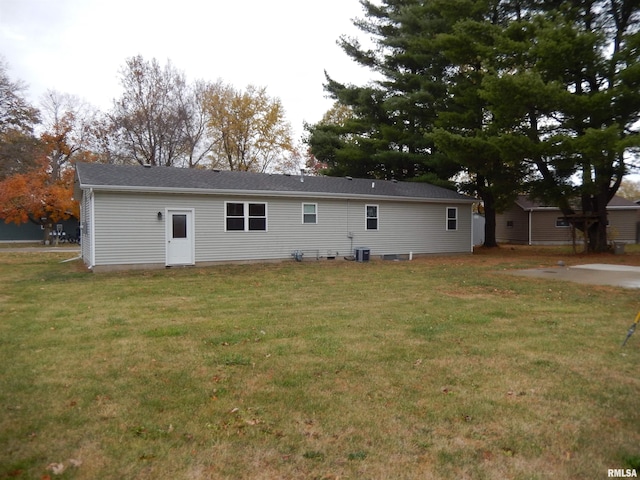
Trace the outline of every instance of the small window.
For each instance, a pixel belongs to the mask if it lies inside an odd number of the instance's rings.
[[[302,205],[302,220],[304,224],[317,224],[317,204],[306,204],[306,203]]]
[[[226,202],[225,212],[226,216],[225,223],[226,231],[267,231],[267,209],[265,203],[231,202]]]
[[[447,219],[446,228],[448,230],[457,230],[457,224],[458,220],[457,217],[458,209],[454,207],[448,207],[446,213],[446,221]]]
[[[556,227],[560,227],[558,228],[564,227],[568,227],[571,225],[566,217],[558,217],[556,220]]]
[[[226,204],[226,231],[244,231],[245,229],[244,207],[244,203],[230,203],[230,202]]]
[[[509,229],[510,228],[514,227],[514,221],[512,220],[507,220],[506,225]]]
[[[259,204],[253,203],[249,203],[248,206],[249,216],[248,221],[249,231],[266,231],[267,227],[266,204],[261,203]]]
[[[378,205],[366,205],[366,230],[378,230]]]

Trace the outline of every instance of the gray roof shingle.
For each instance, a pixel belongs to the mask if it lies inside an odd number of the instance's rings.
[[[77,163],[76,168],[76,180],[80,188],[89,188],[109,190],[124,190],[145,192],[200,193],[212,193],[259,194],[285,196],[315,196],[348,198],[375,197],[422,200],[466,202],[473,202],[475,199],[444,188],[421,182],[402,182],[342,177],[308,176],[293,175],[270,174],[232,171],[221,171],[167,167],[126,166],[93,163]]]

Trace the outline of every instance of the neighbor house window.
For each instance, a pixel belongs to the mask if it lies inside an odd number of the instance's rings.
[[[378,230],[378,205],[366,205],[366,230]]]
[[[514,227],[514,221],[512,220],[507,220],[506,225],[508,227]]]
[[[313,204],[304,203],[302,206],[302,220],[304,224],[317,224],[317,204]]]
[[[265,203],[235,202],[225,202],[225,223],[226,231],[267,231],[267,209]]]
[[[567,218],[563,217],[558,217],[556,220],[556,227],[569,227],[570,225],[570,224]]]
[[[446,229],[449,230],[457,230],[458,214],[458,209],[454,207],[449,207],[446,211]]]

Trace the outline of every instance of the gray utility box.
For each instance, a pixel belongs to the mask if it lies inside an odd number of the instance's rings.
[[[625,254],[625,242],[614,242],[614,254],[618,255]]]
[[[355,259],[358,262],[365,262],[369,261],[370,257],[370,249],[368,248],[362,247],[358,247],[354,249],[354,253]]]

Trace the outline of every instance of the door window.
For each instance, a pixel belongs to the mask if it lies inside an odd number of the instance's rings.
[[[181,238],[187,238],[187,215],[183,214],[172,214],[172,236],[174,239]]]

